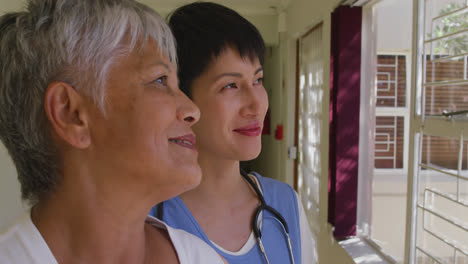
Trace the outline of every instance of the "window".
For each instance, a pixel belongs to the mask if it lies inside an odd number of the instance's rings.
[[[406,160],[407,154],[407,149],[408,127],[409,109],[407,99],[408,88],[410,76],[407,70],[410,65],[407,54],[400,55],[381,54],[377,56],[376,91],[376,96],[375,145],[374,164],[377,174],[386,172],[381,170],[396,169],[401,173],[407,168]]]
[[[409,128],[410,107],[409,96],[411,80],[411,69],[410,50],[401,49],[392,53],[388,47],[377,47],[377,57],[375,94],[374,153],[371,218],[370,225],[369,238],[373,241],[386,253],[399,263],[403,263],[404,253],[406,209],[407,195],[407,183]],[[378,28],[384,28],[393,21],[387,21],[378,20]],[[411,25],[411,17],[403,18]],[[379,37],[382,32],[377,32],[377,42],[379,42]],[[378,11],[383,11],[381,6],[377,5]]]
[[[468,36],[468,6],[466,1],[418,0],[418,19],[423,22],[418,25],[418,41],[416,75],[418,80],[414,92],[416,107],[411,121],[414,125],[410,135],[411,140],[410,149],[413,149],[411,172],[414,174],[409,183],[412,188],[412,194],[410,232],[408,232],[408,247],[407,259],[409,263],[468,263],[468,121],[468,80],[467,76]]]
[[[376,46],[375,87],[375,98],[370,97],[369,112],[375,111],[375,120],[368,118],[376,126],[366,128],[373,133],[373,163],[367,166],[373,166],[372,175],[359,179],[372,180],[372,186],[366,186],[363,196],[372,197],[371,203],[360,202],[360,234],[365,236],[381,250],[399,263],[468,263],[468,58],[468,0],[420,0],[414,1],[418,16],[412,20],[412,1],[396,0],[383,0],[374,5],[378,15],[374,19],[377,29]],[[417,23],[417,32],[411,32],[412,23]],[[411,38],[415,40],[417,49],[412,50]],[[362,43],[373,40],[369,38]]]
[[[359,189],[358,193],[361,197],[358,201],[358,235],[363,237],[381,253],[385,256],[388,262],[404,263],[406,219],[407,191],[409,144],[409,125],[411,104],[410,97],[411,86],[412,24],[412,1],[404,0],[383,0],[372,2],[365,7],[363,34],[363,44],[370,47],[363,47],[362,69],[364,81],[361,85],[361,112],[359,174]]]
[[[323,24],[319,24],[298,40],[298,45],[299,73],[297,103],[298,109],[297,113],[298,137],[298,146],[299,152],[297,167],[298,178],[297,181],[298,192],[302,199],[309,221],[313,223],[319,223],[319,206],[320,176],[322,172],[321,165],[322,162],[320,154],[321,144],[321,136],[323,109],[322,103],[323,99],[323,85],[324,63],[322,39],[322,34]],[[311,228],[315,236],[320,232],[319,225],[312,225]]]

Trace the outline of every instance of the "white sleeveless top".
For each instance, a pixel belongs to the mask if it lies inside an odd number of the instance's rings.
[[[27,213],[5,232],[0,235],[0,263],[25,264],[23,263],[40,264],[57,264],[57,261],[43,238],[31,220],[30,213]],[[157,228],[163,229],[167,230],[171,241],[176,251],[181,264],[212,264],[224,263],[220,256],[216,252],[216,251],[207,245],[201,239],[182,230],[171,228],[164,223],[153,217],[148,216],[146,222]]]

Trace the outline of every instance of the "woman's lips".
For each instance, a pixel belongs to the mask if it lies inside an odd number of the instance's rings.
[[[253,137],[261,135],[262,129],[258,122],[257,122],[235,129],[234,130],[234,131],[240,134]]]
[[[180,136],[182,137],[169,138],[169,141],[181,146],[184,147],[191,149],[196,151],[195,142],[196,144],[196,139],[195,135],[191,134],[186,134],[188,135]]]

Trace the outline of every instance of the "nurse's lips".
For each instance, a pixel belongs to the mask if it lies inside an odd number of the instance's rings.
[[[195,146],[196,140],[196,138],[194,134],[189,134],[179,137],[169,138],[169,141],[184,147],[197,151]]]
[[[255,137],[261,135],[262,129],[259,122],[255,122],[248,125],[234,129],[233,131],[246,136]]]

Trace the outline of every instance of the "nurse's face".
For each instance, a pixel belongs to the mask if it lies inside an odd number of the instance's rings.
[[[197,137],[197,145],[200,152],[217,158],[246,161],[256,158],[261,150],[261,135],[263,123],[268,106],[268,97],[263,85],[263,69],[258,59],[251,61],[248,57],[242,58],[236,49],[228,48],[218,56],[199,77],[194,80],[191,87],[192,99],[200,109],[201,115],[200,121],[193,127]]]

